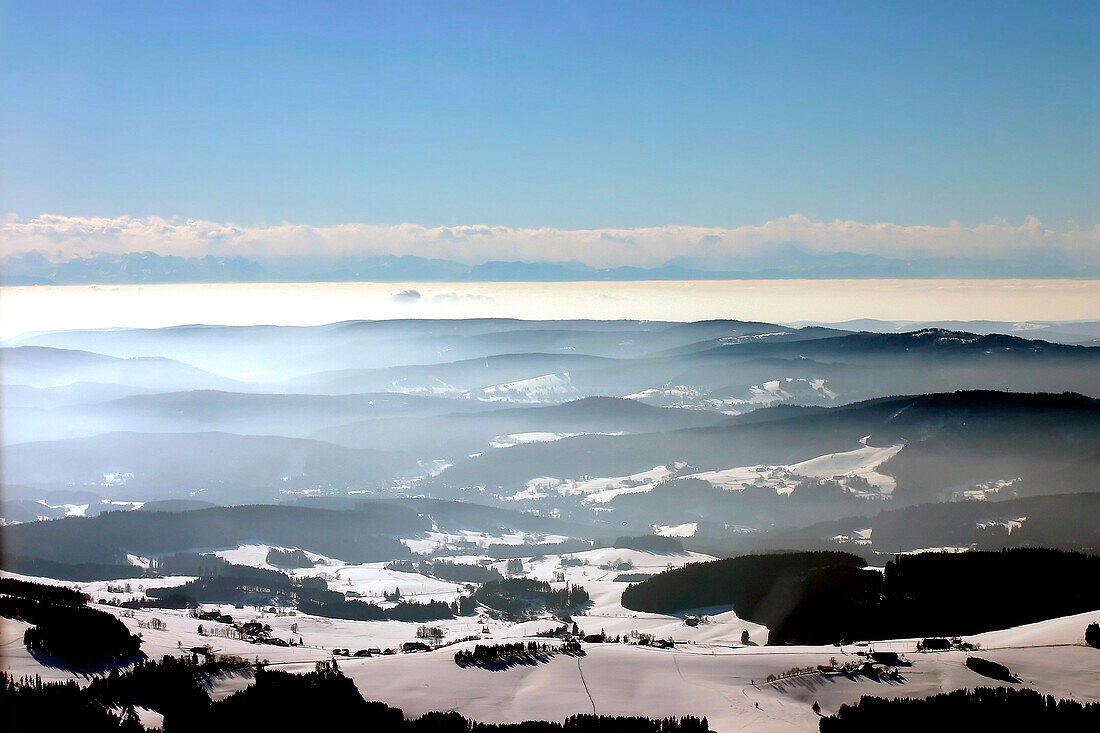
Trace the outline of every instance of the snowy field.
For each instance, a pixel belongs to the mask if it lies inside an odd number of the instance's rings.
[[[828,387],[826,379],[785,377],[769,380],[749,387],[741,397],[718,396],[687,385],[674,385],[648,389],[621,396],[657,406],[685,409],[709,410],[730,415],[739,415],[761,407],[767,407],[782,403],[795,401],[805,404],[833,404],[839,395]],[[727,343],[735,343],[750,337],[732,337],[734,341],[727,341],[728,337],[720,340]],[[778,333],[769,335],[778,336],[783,334]]]
[[[567,438],[589,435],[616,436],[624,434],[621,432],[525,432],[521,433],[514,433],[495,437],[488,445],[493,448],[505,448],[532,443],[545,442],[550,442]]]
[[[687,464],[678,462],[670,468],[666,466],[656,466],[647,470],[624,476],[575,479],[562,479],[544,476],[533,478],[526,482],[526,488],[510,498],[517,500],[544,498],[551,495],[574,496],[582,496],[584,502],[605,503],[622,494],[648,491],[654,486],[675,476],[677,471],[684,468]]]
[[[773,489],[777,494],[790,494],[806,479],[833,479],[845,485],[849,491],[862,498],[873,499],[890,498],[896,483],[893,477],[878,472],[878,468],[904,448],[903,444],[880,447],[868,446],[864,437],[860,447],[849,451],[826,454],[792,465],[764,465],[740,466],[710,471],[690,471],[686,463],[678,462],[670,466],[657,466],[641,472],[623,476],[576,479],[564,479],[542,476],[528,480],[524,489],[508,498],[517,501],[545,499],[550,496],[582,496],[585,504],[603,505],[620,495],[647,492],[659,483],[675,478],[693,478],[705,481],[722,490],[740,491],[748,487]]]
[[[867,482],[865,487],[861,483],[848,487],[851,491],[867,498],[881,498],[891,495],[895,487],[895,481],[892,477],[878,472],[877,468],[898,453],[905,446],[900,444],[880,448],[869,446],[864,443],[862,447],[849,451],[827,454],[787,466],[746,466],[714,471],[694,473],[689,476],[707,481],[716,487],[731,490],[741,490],[747,486],[766,487],[774,488],[778,494],[788,494],[795,490],[798,483],[804,479],[835,479],[842,482],[850,478],[857,478]]]
[[[613,715],[706,715],[714,731],[817,731],[818,717],[810,708],[816,700],[827,714],[865,694],[884,696],[927,696],[938,692],[995,683],[965,668],[965,652],[907,654],[914,664],[902,668],[903,681],[894,684],[861,677],[827,676],[816,673],[767,684],[763,678],[787,669],[855,659],[856,647],[743,647],[734,649],[700,643],[669,650],[623,645],[586,645],[583,658],[555,657],[546,665],[516,667],[503,671],[457,668],[447,652],[353,661],[340,665],[366,695],[398,706],[412,715],[434,709],[454,709],[467,716],[488,722],[505,722],[533,718],[560,720],[571,713],[586,712]],[[973,638],[985,647],[982,656],[1007,665],[1022,678],[1021,684],[1047,694],[1085,701],[1100,701],[1100,653],[1079,643],[1086,623],[1100,619],[1100,611]],[[893,647],[912,652],[912,641],[874,645],[878,650]]]
[[[585,644],[582,657],[556,656],[543,665],[519,665],[500,671],[455,666],[452,654],[475,643],[465,642],[432,652],[338,659],[340,666],[368,699],[381,700],[416,715],[433,710],[455,710],[478,721],[503,722],[531,719],[561,720],[572,713],[593,712],[611,715],[706,715],[715,731],[814,731],[819,720],[809,707],[817,700],[826,714],[865,695],[924,696],[951,689],[997,684],[965,668],[965,652],[914,653],[915,639],[904,639],[841,647],[766,646],[767,628],[742,620],[727,608],[693,609],[702,622],[689,627],[685,615],[637,613],[619,603],[626,583],[614,580],[621,574],[649,574],[712,558],[691,552],[666,554],[614,548],[601,549],[524,559],[522,575],[562,585],[567,582],[583,586],[592,597],[592,607],[573,617],[586,633],[606,632],[610,637],[638,632],[676,641],[674,650],[619,644]],[[271,626],[274,637],[302,640],[303,646],[277,647],[197,634],[198,621],[176,610],[139,610],[120,620],[143,638],[143,652],[154,658],[210,643],[217,653],[267,660],[281,670],[311,672],[316,661],[331,658],[332,649],[399,648],[402,642],[415,640],[418,623],[391,621],[362,622],[322,618],[280,608],[273,614],[258,608],[207,604],[204,609],[218,608],[238,621],[259,621]],[[1006,665],[1021,677],[1020,684],[1050,695],[1100,702],[1100,654],[1082,644],[1085,625],[1100,621],[1100,610],[1078,615],[965,638],[981,645],[980,656]],[[289,571],[294,575],[322,575],[334,590],[350,590],[372,601],[399,586],[406,597],[453,599],[459,586],[414,573],[385,570],[382,563],[351,565],[310,553],[317,567]],[[765,677],[793,668],[857,660],[856,652],[869,648],[902,652],[913,662],[896,682],[814,673],[766,684]],[[481,615],[431,623],[445,629],[444,641],[477,635],[489,643],[526,639],[557,624],[549,618],[514,625]],[[21,641],[26,624],[4,618],[0,638],[3,667],[17,676],[40,674],[46,680],[74,678],[68,670],[46,667],[28,654]],[[141,598],[145,588],[179,585],[191,578],[137,579],[75,584],[3,573],[7,577],[78,587],[96,599]],[[267,545],[254,544],[217,552],[231,562],[266,568]],[[219,698],[251,683],[250,676],[231,675],[217,681],[212,693]],[[464,564],[485,562],[505,573],[507,562],[471,555],[447,559]],[[142,627],[155,618],[165,623],[164,631]],[[750,645],[740,644],[742,631],[749,631]],[[108,591],[130,584],[130,593]],[[118,609],[96,606],[119,616]]]

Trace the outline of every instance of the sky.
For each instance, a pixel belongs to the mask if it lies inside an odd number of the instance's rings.
[[[1100,6],[1090,2],[738,3],[469,2],[246,3],[36,2],[0,4],[0,200],[6,252],[36,249],[59,256],[140,246],[156,251],[222,251],[191,231],[242,230],[261,243],[295,231],[293,248],[305,252],[333,231],[347,231],[372,252],[409,226],[444,232],[485,225],[504,233],[490,257],[565,259],[588,253],[593,263],[631,264],[632,250],[599,243],[675,226],[692,234],[668,238],[645,262],[672,259],[713,231],[749,233],[805,221],[818,233],[786,240],[811,249],[997,257],[998,236],[1009,256],[1028,249],[1096,263],[1100,150],[1097,133]],[[525,233],[550,231],[571,242],[558,250]],[[140,243],[115,235],[118,225],[146,230]],[[852,244],[851,230],[875,230],[882,236]],[[179,250],[179,231],[179,226],[194,246]]]

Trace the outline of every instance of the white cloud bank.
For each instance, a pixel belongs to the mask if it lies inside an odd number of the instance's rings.
[[[1090,228],[1048,229],[1032,216],[1019,225],[1000,220],[967,227],[954,222],[946,226],[906,225],[845,220],[818,221],[796,214],[755,226],[720,228],[670,225],[650,228],[573,230],[476,225],[429,227],[412,224],[381,225],[352,223],[330,226],[282,225],[247,227],[204,221],[171,221],[159,218],[107,218],[46,215],[31,219],[7,218],[0,225],[3,255],[36,251],[55,261],[101,253],[154,252],[161,255],[241,257],[261,262],[306,258],[322,262],[347,257],[410,255],[475,264],[495,260],[559,262],[578,261],[594,267],[636,266],[653,268],[679,256],[718,269],[755,257],[764,257],[778,245],[789,244],[812,254],[843,252],[908,259],[957,257],[985,260],[1025,257],[1050,258],[1075,266],[1100,265],[1100,224]]]
[[[413,303],[419,301],[422,297],[420,291],[414,288],[404,288],[390,293],[390,299],[395,302],[400,303]]]

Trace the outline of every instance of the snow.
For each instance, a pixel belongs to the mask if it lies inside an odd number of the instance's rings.
[[[904,448],[904,444],[897,444],[886,447],[878,448],[866,445],[859,449],[846,452],[829,454],[789,466],[790,473],[813,478],[831,478],[835,476],[857,476],[864,479],[881,494],[888,495],[892,493],[896,484],[894,478],[877,472],[877,468]]]
[[[767,333],[733,336],[719,337],[718,342],[724,345],[733,345],[756,340],[762,340],[775,337],[790,335],[791,331],[779,331]]]
[[[678,462],[670,466],[656,466],[647,470],[624,476],[575,479],[564,479],[542,476],[528,480],[524,489],[507,498],[517,501],[542,499],[552,495],[581,495],[585,504],[606,504],[619,495],[648,492],[657,484],[673,478],[697,478],[725,490],[740,491],[749,486],[774,489],[778,494],[790,494],[804,479],[835,479],[859,497],[871,499],[889,498],[895,487],[895,480],[876,469],[904,448],[903,443],[880,448],[866,445],[864,437],[860,448],[849,451],[828,454],[788,466],[768,465],[740,466],[717,470],[688,472],[686,463]],[[850,482],[845,479],[864,479],[866,486],[859,482]]]
[[[787,402],[799,404],[830,404],[840,395],[827,387],[827,380],[820,378],[805,378],[783,377],[764,381],[748,388],[743,397],[721,397],[687,385],[670,385],[646,389],[623,397],[665,407],[709,410],[734,415],[741,414],[759,408]]]
[[[713,471],[706,471],[692,474],[691,477],[706,481],[718,488],[734,491],[741,491],[746,485],[774,488],[778,494],[790,494],[798,482],[784,466],[759,465],[757,466],[743,466]]]
[[[493,544],[513,545],[534,544],[559,544],[569,539],[562,535],[531,533],[516,531],[495,534],[465,530],[453,532],[442,532],[434,530],[422,533],[412,538],[405,538],[401,540],[414,554],[427,555],[445,549],[452,549],[457,546],[472,545],[483,548]]]
[[[883,422],[889,423],[895,419],[907,410],[912,407],[915,403],[911,403],[904,406],[893,413]]]
[[[1013,518],[995,519],[991,520],[976,522],[975,526],[979,528],[987,528],[995,526],[1000,526],[1005,528],[1009,534],[1022,527],[1027,518],[1025,515]]]
[[[846,534],[840,534],[832,537],[833,540],[843,544],[868,545],[872,544],[872,528],[864,528],[851,531]]]
[[[73,517],[71,516],[84,517],[90,504],[67,504],[50,505],[44,500],[38,500],[36,503],[52,509],[65,509],[65,517]]]
[[[434,477],[438,475],[448,468],[454,465],[444,459],[435,459],[430,461],[418,460],[418,466],[420,470],[430,477]]]
[[[690,474],[690,477],[706,481],[717,487],[729,490],[741,490],[747,486],[774,488],[778,494],[790,494],[803,478],[836,479],[842,482],[844,478],[855,477],[865,479],[870,486],[871,491],[859,485],[849,486],[849,490],[864,498],[879,498],[891,495],[896,483],[893,478],[877,472],[877,467],[900,451],[905,446],[895,445],[884,448],[866,446],[852,451],[828,454],[788,466],[773,466],[769,465],[747,466]]]
[[[140,706],[134,706],[134,711],[143,727],[150,729],[159,729],[163,727],[163,714]]]
[[[517,492],[513,495],[507,498],[514,501],[532,501],[547,498],[549,494],[538,489],[537,485],[533,485],[529,481],[526,488]]]
[[[965,488],[953,491],[950,498],[951,501],[986,501],[1001,498],[1002,492],[1009,496],[1015,496],[1012,487],[1022,480],[1022,476],[1009,479],[1001,479],[971,484]]]
[[[212,554],[216,555],[233,564],[255,567],[270,570],[282,570],[266,562],[266,558],[271,549],[290,551],[297,549],[257,543],[251,544],[240,544],[236,548],[214,550]],[[303,552],[309,559],[326,567],[332,567],[342,565],[342,561],[332,559],[313,552]]]
[[[661,536],[685,538],[694,536],[698,529],[698,522],[694,522],[677,525],[653,525],[654,534]]]
[[[697,389],[689,386],[681,385],[676,385],[659,388],[651,388],[623,396],[624,399],[644,401],[648,398],[650,399],[658,397],[666,398],[672,400],[679,400],[681,404],[689,399],[694,400],[703,397],[704,393]]]
[[[146,570],[150,569],[152,563],[150,559],[148,558],[132,554],[127,554],[126,556],[128,562],[138,568]]]
[[[391,382],[388,391],[401,394],[422,395],[478,400],[491,402],[540,403],[557,403],[575,399],[583,394],[573,385],[569,372],[549,374],[475,389],[464,389],[438,379],[433,380],[427,384],[410,386],[402,381]]]
[[[555,441],[567,438],[585,435],[603,435],[607,436],[622,435],[623,432],[524,432],[504,435],[495,437],[489,444],[492,448],[506,448],[524,444]]]
[[[584,658],[555,657],[548,664],[497,671],[457,668],[450,659],[453,650],[341,663],[342,670],[371,695],[415,715],[435,709],[451,709],[484,722],[511,722],[533,718],[559,721],[570,714],[587,712],[605,715],[706,715],[714,730],[816,731],[819,718],[810,709],[815,700],[827,714],[865,694],[922,697],[943,691],[985,684],[989,681],[964,668],[965,652],[915,654],[910,639],[873,645],[877,649],[897,648],[915,662],[902,670],[905,681],[893,684],[861,677],[806,675],[767,685],[763,678],[790,668],[827,664],[832,656],[844,661],[854,660],[855,647],[725,647],[706,643],[678,645],[675,651],[613,644],[586,645]],[[983,656],[1005,664],[1020,674],[1024,684],[1043,693],[1086,701],[1100,700],[1100,655],[1079,643],[1086,623],[1100,619],[1100,611],[974,638],[982,641]],[[1024,649],[995,649],[983,640],[999,634],[999,646],[1029,645]]]
[[[388,391],[401,394],[438,396],[445,397],[466,397],[467,393],[461,389],[436,378],[430,384],[423,386],[410,387],[398,382],[392,382]]]
[[[573,479],[564,479],[542,476],[527,480],[525,489],[509,498],[516,500],[545,497],[554,493],[560,495],[576,495],[583,496],[585,502],[604,503],[621,494],[647,491],[655,485],[672,477],[688,464],[678,462],[674,464],[671,469],[667,466],[656,466],[647,470],[625,476]]]
[[[439,600],[450,602],[465,592],[460,584],[429,578],[421,574],[387,570],[385,562],[354,564],[310,552],[305,553],[317,565],[309,568],[282,568],[266,563],[266,557],[272,546],[264,544],[244,544],[235,549],[219,550],[213,552],[231,563],[284,572],[293,577],[323,577],[328,583],[329,589],[382,605],[387,605],[383,595],[400,589],[402,596],[420,602]],[[275,548],[286,550],[295,548]]]
[[[345,566],[335,571],[329,583],[329,590],[346,592],[351,591],[367,600],[371,600],[382,605],[383,594],[400,588],[402,598],[424,602],[432,600],[453,601],[464,592],[462,584],[430,578],[420,574],[389,570],[383,567],[384,563],[373,563],[357,566]]]
[[[559,492],[565,494],[584,494],[584,502],[605,503],[620,495],[650,491],[656,484],[674,477],[680,469],[686,467],[686,463],[677,462],[670,466],[656,466],[646,471],[619,477],[591,479],[579,482],[567,482],[571,484]]]
[[[809,379],[808,383],[812,389],[819,392],[831,400],[835,400],[839,395],[826,387],[826,379]]]
[[[561,402],[577,398],[582,395],[573,384],[568,372],[543,375],[527,379],[485,387],[474,392],[475,396],[488,401],[501,401],[525,403]]]
[[[510,722],[532,719],[561,720],[574,713],[595,712],[602,715],[706,715],[714,730],[815,731],[818,719],[809,707],[817,700],[826,715],[866,694],[918,697],[989,682],[964,667],[966,652],[914,653],[914,638],[873,642],[869,648],[904,652],[914,664],[902,668],[903,682],[891,683],[864,678],[810,674],[768,684],[764,677],[789,669],[856,659],[857,646],[766,646],[767,628],[739,619],[729,609],[706,609],[704,622],[689,628],[680,616],[640,613],[623,608],[619,600],[626,584],[614,580],[620,571],[607,568],[610,564],[631,563],[633,573],[654,573],[711,558],[695,553],[663,554],[612,548],[523,560],[527,576],[551,581],[560,572],[568,582],[582,584],[593,598],[593,607],[573,617],[587,633],[625,634],[632,630],[677,640],[673,650],[618,644],[586,644],[584,657],[555,656],[547,663],[493,671],[455,666],[452,653],[472,642],[427,653],[340,659],[339,666],[368,698],[400,707],[409,715],[451,709],[482,722]],[[294,672],[312,671],[315,661],[329,659],[333,648],[391,648],[414,638],[418,624],[392,621],[366,622],[321,618],[289,611],[274,615],[255,608],[226,609],[237,621],[261,620],[280,638],[303,638],[304,647],[255,646],[242,641],[197,635],[197,622],[181,610],[139,610],[121,622],[143,635],[143,651],[152,658],[179,653],[180,648],[212,643],[217,653],[267,659],[274,668]],[[981,656],[1006,665],[1020,676],[1023,684],[1044,694],[1100,702],[1100,654],[1082,644],[1085,625],[1100,622],[1100,610],[964,638],[981,645]],[[66,670],[42,666],[26,652],[21,637],[28,624],[6,619],[0,628],[0,651],[5,669],[17,676],[40,674],[45,681],[75,678]],[[438,622],[449,639],[476,634],[486,625],[493,642],[525,638],[554,624],[551,619],[510,624],[486,618],[468,617]],[[340,580],[358,588],[384,588],[389,582],[432,583],[372,565],[339,567]],[[210,694],[219,699],[252,683],[248,675],[228,675],[215,681]],[[111,584],[177,585],[189,578],[114,580]],[[239,547],[234,558],[257,561],[265,545]],[[95,597],[121,597],[106,593],[106,583],[85,583],[78,586]],[[138,623],[156,617],[168,626],[164,632],[139,627]],[[70,586],[74,584],[2,573],[6,576]],[[753,645],[740,645],[741,631],[748,631]],[[563,568],[565,559],[582,563]],[[477,556],[454,560],[473,563]],[[118,609],[98,607],[117,616]],[[75,675],[80,685],[89,678]]]
[[[101,503],[122,509],[135,510],[139,510],[146,503],[142,501],[128,501],[108,499],[103,499]]]

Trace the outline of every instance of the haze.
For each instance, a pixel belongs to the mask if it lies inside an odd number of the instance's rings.
[[[0,293],[0,334],[5,340],[26,332],[80,328],[137,327],[152,328],[193,323],[244,325],[315,325],[348,319],[509,317],[533,319],[552,311],[559,318],[682,320],[714,318],[753,320],[837,322],[861,318],[919,321],[946,320],[1047,321],[1100,319],[1100,287],[1095,280],[937,281],[894,280],[822,281],[773,280],[757,281],[628,282],[624,283],[384,283],[230,284],[5,288]]]

